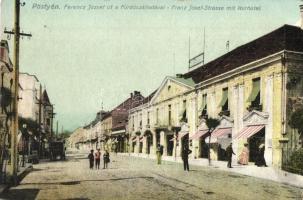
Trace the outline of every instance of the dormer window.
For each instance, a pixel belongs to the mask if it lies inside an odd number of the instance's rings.
[[[167,89],[168,89],[169,92],[171,88],[171,85],[168,85]]]

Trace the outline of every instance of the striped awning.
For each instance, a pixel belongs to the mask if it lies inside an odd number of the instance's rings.
[[[253,126],[248,126],[242,129],[239,133],[235,138],[236,139],[245,138],[249,138],[261,130],[266,126],[264,125],[251,125]]]
[[[195,140],[201,139],[199,138],[208,133],[208,130],[198,130],[195,134],[189,137],[189,139],[197,139]]]
[[[137,137],[133,137],[132,142],[135,142],[137,139]]]
[[[189,134],[189,132],[188,131],[184,132],[186,131],[182,132],[180,131],[178,135],[178,138],[176,139],[180,139],[179,140],[183,138],[185,135]]]
[[[211,135],[213,137],[221,137],[225,135],[233,133],[232,132],[232,128],[219,128],[215,130],[214,130]]]
[[[138,141],[143,142],[144,138],[145,137],[140,137],[140,140]]]

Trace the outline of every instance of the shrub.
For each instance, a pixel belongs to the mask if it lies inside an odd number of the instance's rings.
[[[287,162],[287,166],[284,166],[284,169],[290,172],[299,174],[303,175],[303,148],[302,148],[298,150],[294,152],[293,152],[288,163]]]

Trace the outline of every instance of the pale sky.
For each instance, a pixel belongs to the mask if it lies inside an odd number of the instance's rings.
[[[160,85],[165,76],[188,72],[189,42],[190,35],[191,47],[191,57],[201,52],[203,45],[203,32],[204,26],[206,31],[206,62],[226,53],[226,43],[229,39],[231,50],[238,46],[257,38],[285,24],[295,24],[300,18],[299,7],[300,1],[296,0],[289,1],[281,0],[156,0],[43,0],[25,0],[26,4],[21,10],[21,30],[32,33],[33,37],[29,40],[25,38],[21,40],[20,59],[20,71],[35,74],[48,91],[51,102],[55,105],[56,118],[65,129],[71,130],[90,122],[101,107],[102,100],[106,110],[110,110],[129,96],[130,92],[138,90],[146,96]],[[261,6],[261,11],[224,11],[198,10],[193,11],[172,9],[172,5],[183,6]],[[4,27],[11,29],[13,25],[13,0],[2,0],[1,24],[2,32]],[[121,4],[132,5],[154,5],[165,6],[165,10],[129,10],[121,9]],[[118,6],[116,10],[87,10],[90,4],[101,7],[111,5]],[[40,9],[44,4],[51,5],[59,5],[60,10]],[[77,10],[65,9],[69,6],[86,6],[86,10]],[[12,40],[10,40],[10,47],[12,52]],[[2,39],[7,38],[2,33]]]

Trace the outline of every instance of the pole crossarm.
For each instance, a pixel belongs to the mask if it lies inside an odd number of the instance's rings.
[[[20,33],[20,31],[18,35],[21,36],[32,37],[32,34],[30,33],[22,33],[24,32]],[[15,35],[15,31],[13,30],[9,31],[5,29],[4,32],[6,34],[8,34]]]

